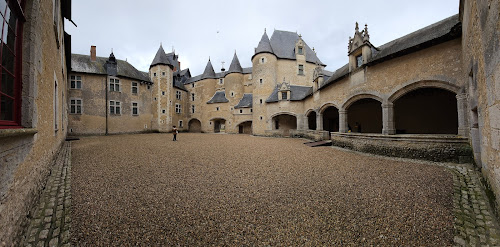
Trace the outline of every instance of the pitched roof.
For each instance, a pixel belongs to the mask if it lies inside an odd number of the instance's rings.
[[[296,60],[295,51],[295,46],[300,37],[297,33],[279,30],[275,30],[270,40],[271,49],[271,53],[275,54],[278,58]],[[308,62],[314,63],[318,63],[325,66],[319,59],[316,54],[304,41],[305,46],[306,60]],[[257,49],[254,55],[262,52]],[[264,35],[262,39],[265,39]],[[259,42],[259,47],[261,44]]]
[[[304,99],[311,94],[312,94],[313,90],[312,87],[300,86],[290,85],[290,101],[299,101]],[[268,103],[278,102],[278,95],[279,89],[280,88],[276,87],[275,88],[271,94],[266,100],[265,102]]]
[[[267,52],[269,53],[273,53],[273,49],[272,49],[270,41],[267,35],[266,31],[265,31],[257,47],[256,49],[255,47],[255,54]]]
[[[202,74],[200,75],[199,75],[192,77],[183,84],[186,84],[193,83],[207,78],[202,78],[203,74]],[[216,73],[214,78],[217,78],[215,79],[226,77],[224,76],[228,74],[227,72],[218,72],[220,73]],[[245,74],[251,74],[252,72],[252,67],[247,67],[249,68],[242,68],[242,73]]]
[[[435,23],[387,43],[375,49],[372,49],[373,53],[371,58],[367,64],[368,66],[380,63],[390,59],[409,54],[452,39],[459,38],[461,35],[461,24],[457,15],[455,15]],[[345,77],[349,72],[349,64],[346,64],[334,72],[334,74],[320,86],[320,89]]]
[[[217,91],[214,95],[207,103],[207,104],[220,103],[226,103],[230,101],[225,97],[225,91]]]
[[[242,98],[239,102],[234,108],[236,109],[241,108],[250,108],[252,107],[253,99],[253,94],[244,94]]]
[[[210,58],[203,73],[201,76],[201,79],[216,78],[216,75],[210,60]]]
[[[231,64],[226,74],[235,73],[243,73],[243,70],[241,66],[238,58],[235,51]]]
[[[71,71],[74,72],[86,73],[107,75],[107,73],[105,65],[108,58],[102,57],[96,57],[96,61],[92,62],[89,55],[73,54],[71,56]],[[138,80],[141,82],[143,81],[148,83],[152,83],[147,72],[143,72],[136,69],[136,68],[126,61],[116,59],[117,63],[117,75],[120,76]]]
[[[162,65],[168,65],[173,66],[173,65],[165,52],[161,44],[150,66],[151,67],[161,64]]]

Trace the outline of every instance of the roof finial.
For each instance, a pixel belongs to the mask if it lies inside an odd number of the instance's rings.
[[[210,55],[209,57],[209,62],[210,60]]]
[[[302,38],[302,36],[303,35],[299,34],[299,38]]]
[[[111,53],[113,53],[113,48],[111,48]]]
[[[266,27],[264,31],[265,31],[266,34]]]
[[[162,47],[162,42],[160,42],[160,47]]]
[[[358,22],[356,22],[355,31],[358,32],[359,31]]]

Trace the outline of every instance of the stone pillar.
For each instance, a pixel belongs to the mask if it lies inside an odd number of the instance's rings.
[[[304,118],[308,118],[304,116],[306,115],[297,115],[296,119],[297,123],[297,130],[304,130]]]
[[[383,125],[382,134],[387,135],[392,135],[396,133],[394,121],[394,110],[393,103],[389,102],[382,104],[382,115]]]
[[[348,131],[348,121],[347,110],[343,109],[339,109],[339,132],[342,133],[347,133]]]
[[[322,114],[318,112],[316,115],[316,130],[321,131],[323,130],[323,118]]]
[[[304,128],[305,130],[309,130],[309,124],[308,117],[306,114],[305,117],[303,120]]]
[[[463,93],[460,93],[456,95],[457,103],[458,123],[458,135],[461,136],[468,137],[469,135],[468,129],[467,108],[467,94]]]

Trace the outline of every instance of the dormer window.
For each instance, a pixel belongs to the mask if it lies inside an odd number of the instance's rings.
[[[298,53],[299,55],[303,55],[303,48],[304,47],[300,46],[298,48]]]
[[[361,66],[363,63],[363,59],[362,55],[358,55],[357,57],[356,55],[356,68]]]

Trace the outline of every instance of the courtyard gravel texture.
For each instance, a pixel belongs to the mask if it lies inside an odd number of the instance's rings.
[[[257,137],[244,135],[180,133],[177,142],[172,142],[172,134],[151,134],[86,137],[72,143],[72,224],[71,233],[72,243],[77,246],[301,246],[377,245],[402,246],[450,246],[454,244],[453,192],[454,188],[453,174],[446,167],[394,159],[388,159],[345,151],[330,147],[306,147],[303,139]]]

